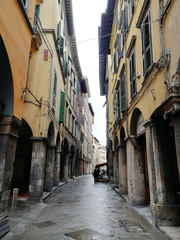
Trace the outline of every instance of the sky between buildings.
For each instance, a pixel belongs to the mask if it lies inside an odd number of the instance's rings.
[[[106,131],[105,124],[106,126],[105,113],[105,107],[103,107],[105,100],[105,96],[100,96],[99,83],[99,70],[98,47],[98,26],[100,26],[101,14],[105,11],[107,4],[107,0],[72,0],[73,4],[73,9],[74,21],[76,37],[78,52],[79,59],[83,75],[88,77],[91,97],[90,97],[89,101],[92,105],[93,109],[95,113],[95,118],[93,128],[93,134],[99,141],[102,145],[106,146]]]

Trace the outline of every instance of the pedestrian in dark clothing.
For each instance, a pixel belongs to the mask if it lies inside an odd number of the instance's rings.
[[[99,168],[95,168],[93,172],[94,180],[94,182],[98,181],[99,173]]]

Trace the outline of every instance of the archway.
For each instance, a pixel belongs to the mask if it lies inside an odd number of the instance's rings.
[[[44,190],[49,191],[51,191],[53,187],[54,181],[54,171],[55,153],[55,139],[54,130],[54,126],[53,122],[50,122],[48,130],[47,142],[46,155],[45,167],[44,184]]]
[[[176,150],[175,138],[174,123],[173,116],[165,116],[165,119],[163,115],[164,111],[163,111],[162,107],[158,107],[151,117],[152,121],[151,131],[153,144],[152,146],[152,150],[154,161],[154,168],[156,183],[155,201],[157,201],[160,205],[159,209],[160,213],[165,210],[166,217],[169,219],[170,224],[177,224],[178,220],[180,216],[179,211],[180,198],[178,193],[180,192],[180,177],[178,171],[177,153]],[[173,207],[172,214],[170,217],[166,214]],[[159,220],[160,224],[165,220],[161,218]]]
[[[60,174],[60,178],[62,181],[68,179],[68,165],[69,159],[68,161],[69,155],[69,144],[67,139],[65,138],[63,142],[61,144],[61,159]]]
[[[9,60],[5,46],[2,38],[0,34],[0,119],[1,121],[4,116],[11,116],[13,115],[14,107],[14,94],[13,85],[12,74],[10,65]]]
[[[132,149],[130,153],[134,156],[133,157],[130,161],[131,161],[131,182],[132,180],[131,185],[136,184],[136,186],[132,187],[131,197],[134,205],[144,204],[148,204],[150,201],[149,179],[148,166],[147,161],[146,140],[144,122],[144,118],[141,112],[137,107],[133,112],[131,120],[130,129],[131,137],[130,135],[131,145],[131,149]],[[132,169],[136,169],[136,171],[132,171]]]
[[[24,197],[26,198],[28,193],[29,184],[30,176],[31,161],[32,151],[32,139],[31,141],[32,136],[32,132],[30,127],[27,122],[23,119],[22,121],[22,125],[19,131],[19,137],[17,141],[16,153],[15,158],[13,174],[12,183],[12,191],[14,187],[19,189],[19,196]]]

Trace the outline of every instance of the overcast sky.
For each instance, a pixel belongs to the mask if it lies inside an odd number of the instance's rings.
[[[83,75],[88,78],[91,96],[89,101],[92,105],[95,115],[94,123],[93,128],[93,134],[99,141],[102,145],[106,146],[106,130],[105,126],[106,122],[105,117],[105,107],[103,108],[105,101],[105,96],[100,96],[99,83],[99,71],[98,48],[98,26],[100,26],[101,13],[105,12],[107,4],[107,0],[72,0],[73,4],[73,9],[74,21],[76,37],[78,52],[79,59]]]

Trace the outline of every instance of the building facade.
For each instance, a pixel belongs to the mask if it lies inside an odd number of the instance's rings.
[[[29,57],[31,46],[31,42],[33,34],[32,21],[34,18],[34,11],[36,2],[35,0],[28,3],[28,1],[12,1],[10,8],[8,1],[1,1],[0,18],[0,59],[1,63],[0,72],[0,155],[1,169],[0,167],[1,176],[0,183],[1,181],[0,216],[0,237],[9,230],[9,224],[7,212],[7,207],[11,189],[11,182],[13,174],[13,166],[15,158],[16,149],[18,138],[18,132],[21,124],[24,102],[22,97],[23,91],[26,85],[27,75],[28,71]]]
[[[111,181],[119,186],[119,193],[128,195],[129,202],[133,205],[149,204],[156,223],[160,225],[180,225],[179,204],[180,174],[179,153],[180,133],[179,135],[180,123],[179,101],[180,75],[179,69],[180,57],[178,44],[180,41],[180,32],[177,27],[180,22],[180,18],[177,10],[180,6],[180,2],[168,0],[152,1],[148,0],[140,1],[120,1],[108,1],[106,12],[102,14],[101,25],[99,29],[100,82],[101,90],[101,95],[106,94],[107,100],[107,137],[108,159],[110,167],[110,175]],[[110,24],[105,24],[108,18]],[[106,34],[106,38],[101,37]]]
[[[44,192],[52,192],[54,187],[58,187],[60,181],[66,181],[72,177],[87,173],[89,171],[84,171],[84,161],[90,164],[91,158],[90,146],[92,141],[92,135],[93,113],[92,107],[88,101],[89,90],[88,85],[88,79],[83,77],[78,57],[73,19],[72,6],[72,0],[66,0],[57,1],[47,0],[12,0],[11,8],[5,0],[1,1],[0,20],[0,59],[1,63],[0,72],[0,137],[1,185],[0,230],[0,237],[6,233],[9,229],[9,225],[7,209],[8,203],[12,197],[12,192],[14,188],[18,188],[20,196],[30,201],[35,201],[39,202],[43,201]],[[83,145],[82,137],[83,133],[87,139],[87,146]],[[87,118],[88,132],[83,121],[84,114]]]

